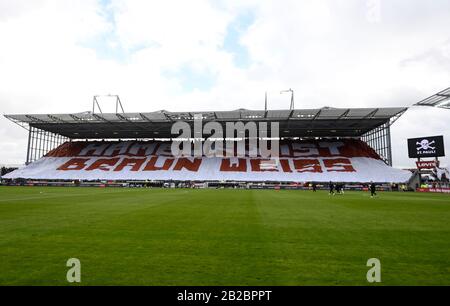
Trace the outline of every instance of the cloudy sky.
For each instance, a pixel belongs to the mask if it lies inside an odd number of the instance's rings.
[[[166,1],[130,0],[0,0],[0,109],[2,114],[21,113],[60,113],[90,110],[93,94],[119,94],[126,111],[154,111],[164,109],[174,111],[252,109],[264,108],[264,91],[268,92],[270,109],[289,108],[289,95],[280,95],[280,90],[291,88],[295,90],[297,108],[315,108],[325,106],[348,107],[408,106],[450,86],[450,2],[446,0],[425,1],[421,0],[214,0]],[[416,107],[411,109],[393,125],[394,163],[398,168],[412,166],[414,161],[407,159],[406,138],[445,134],[446,150],[450,156],[450,110]],[[2,117],[0,121],[0,164],[19,164],[24,162],[26,147],[26,131]],[[114,111],[114,106],[106,101],[102,111]],[[450,166],[448,156],[443,163]]]

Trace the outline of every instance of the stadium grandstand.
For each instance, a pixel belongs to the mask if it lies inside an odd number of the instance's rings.
[[[331,180],[347,182],[405,182],[411,176],[410,172],[392,168],[392,156],[390,127],[408,108],[331,108],[327,107],[322,109],[246,110],[203,112],[176,112],[160,111],[148,113],[118,113],[87,112],[72,114],[42,114],[4,115],[10,120],[27,129],[29,133],[26,160],[26,166],[3,176],[7,179],[80,180],[165,180],[186,181],[194,180],[217,181],[251,181],[304,182],[308,181],[327,182]],[[194,125],[194,116],[201,114],[203,122],[216,122],[224,126],[226,122],[279,122],[280,156],[274,163],[269,165],[261,158],[204,158],[196,159],[182,158],[174,160],[170,155],[170,141],[175,137],[171,132],[172,124],[181,120]]]
[[[25,167],[3,174],[3,179],[15,180],[20,179],[67,181],[89,181],[104,180],[112,182],[142,181],[146,182],[187,181],[232,182],[321,182],[336,181],[350,183],[370,182],[385,183],[408,183],[413,179],[411,171],[397,169],[392,167],[391,127],[398,118],[407,111],[409,107],[357,108],[339,108],[325,107],[318,109],[294,109],[293,102],[290,109],[278,110],[252,110],[181,112],[162,111],[125,113],[118,95],[116,99],[116,113],[103,113],[96,95],[93,101],[92,111],[67,114],[38,114],[4,115],[10,120],[28,131],[28,142]],[[185,122],[194,130],[195,120],[200,118],[203,125],[210,122],[218,123],[225,131],[227,122],[252,122],[269,124],[275,122],[279,124],[278,136],[280,153],[276,158],[264,159],[259,155],[238,157],[174,157],[171,153],[171,141],[179,136],[172,133],[172,125],[179,121]],[[450,88],[419,102],[414,105],[448,108]],[[236,133],[234,139],[249,139],[244,130],[243,134]],[[192,135],[191,142],[205,140]]]

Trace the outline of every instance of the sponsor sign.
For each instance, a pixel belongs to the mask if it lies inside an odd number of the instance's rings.
[[[420,161],[416,162],[417,167],[419,170],[424,169],[434,169],[438,166],[436,161]]]
[[[450,188],[418,188],[417,191],[419,192],[436,193],[446,193],[450,194]]]

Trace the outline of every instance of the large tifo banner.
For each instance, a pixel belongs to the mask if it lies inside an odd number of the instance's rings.
[[[140,141],[104,142],[67,142],[32,164],[8,174],[4,178],[47,179],[68,180],[179,180],[188,181],[201,180],[276,181],[306,182],[310,181],[323,182],[406,182],[411,176],[410,172],[390,167],[383,162],[374,150],[362,141],[350,139],[346,140],[333,140],[301,141],[280,142],[279,158],[248,157],[174,157],[171,153],[171,142],[154,141],[148,142]]]

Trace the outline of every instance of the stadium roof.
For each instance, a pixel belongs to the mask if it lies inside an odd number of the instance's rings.
[[[420,106],[429,106],[450,109],[450,88],[448,88],[438,93],[419,102],[413,105]]]
[[[185,121],[192,125],[196,114],[201,114],[204,123],[212,121],[222,123],[240,121],[272,122],[276,121],[280,123],[280,137],[358,137],[375,128],[389,122],[393,122],[405,112],[408,108],[332,108],[326,107],[319,109],[271,110],[253,110],[241,109],[233,111],[170,112],[165,110],[145,113],[95,113],[89,112],[69,114],[39,114],[5,115],[5,117],[25,128],[32,127],[64,136],[73,139],[120,139],[153,138],[171,138],[177,136],[171,134],[172,124],[177,121]]]

